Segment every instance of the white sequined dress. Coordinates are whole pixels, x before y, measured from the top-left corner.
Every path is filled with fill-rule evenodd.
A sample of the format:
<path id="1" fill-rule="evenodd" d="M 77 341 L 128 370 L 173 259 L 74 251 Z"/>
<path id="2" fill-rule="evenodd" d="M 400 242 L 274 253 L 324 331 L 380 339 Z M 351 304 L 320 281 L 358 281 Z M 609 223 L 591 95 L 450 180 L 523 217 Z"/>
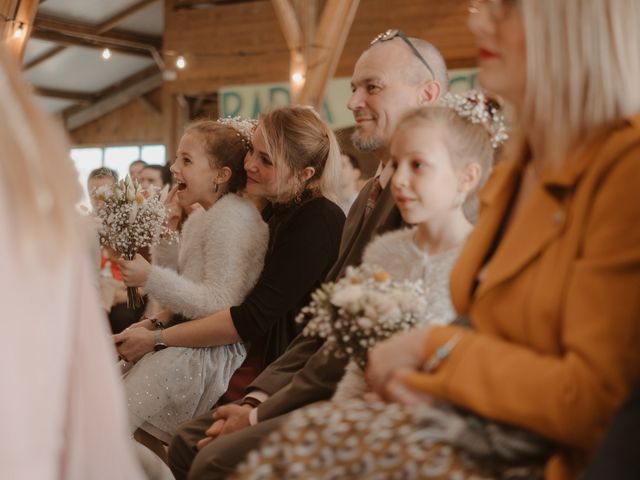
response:
<path id="1" fill-rule="evenodd" d="M 240 303 L 256 283 L 261 272 L 268 241 L 268 227 L 250 201 L 228 193 L 209 209 L 194 212 L 185 223 L 178 244 L 165 242 L 153 249 L 153 268 L 144 287 L 147 292 L 164 307 L 187 318 L 199 318 Z M 123 378 L 127 396 L 132 432 L 139 428 L 168 443 L 179 424 L 210 410 L 227 388 L 230 378 L 246 357 L 246 349 L 242 343 L 204 348 L 171 347 L 146 355 L 125 373 Z"/>

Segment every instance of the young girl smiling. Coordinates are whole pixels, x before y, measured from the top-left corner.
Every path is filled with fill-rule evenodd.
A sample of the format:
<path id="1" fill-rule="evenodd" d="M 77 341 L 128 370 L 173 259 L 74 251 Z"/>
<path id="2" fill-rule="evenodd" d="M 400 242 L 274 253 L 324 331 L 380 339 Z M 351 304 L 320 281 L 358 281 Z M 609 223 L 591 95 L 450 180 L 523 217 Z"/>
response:
<path id="1" fill-rule="evenodd" d="M 268 240 L 268 227 L 252 203 L 235 193 L 245 187 L 244 156 L 250 148 L 251 126 L 246 122 L 227 122 L 204 120 L 189 125 L 179 144 L 176 159 L 171 168 L 177 184 L 172 190 L 168 202 L 173 208 L 169 226 L 176 229 L 184 210 L 197 203 L 202 207 L 192 212 L 182 226 L 178 242 L 163 241 L 153 252 L 153 266 L 139 255 L 132 261 L 120 261 L 125 283 L 130 286 L 141 286 L 165 308 L 150 319 L 145 319 L 113 339 L 117 342 L 125 341 L 136 327 L 154 330 L 153 353 L 144 356 L 126 373 L 124 379 L 132 427 L 141 429 L 136 437 L 146 439 L 144 432 L 165 442 L 169 440 L 177 424 L 209 409 L 226 390 L 230 377 L 246 358 L 246 348 L 241 343 L 205 348 L 166 348 L 161 338 L 161 328 L 212 313 L 230 304 L 241 302 L 257 281 L 262 268 Z M 139 359 L 124 357 L 133 363 Z"/>
<path id="2" fill-rule="evenodd" d="M 479 113 L 490 111 L 482 95 L 471 91 L 465 97 L 448 94 L 443 101 L 446 105 L 418 109 L 405 116 L 399 124 L 391 142 L 391 161 L 395 171 L 391 181 L 392 194 L 404 221 L 410 228 L 387 233 L 372 241 L 364 253 L 363 262 L 381 267 L 397 280 L 424 280 L 428 310 L 421 324 L 452 322 L 454 314 L 448 290 L 448 282 L 450 271 L 462 245 L 473 228 L 472 223 L 465 212 L 465 207 L 475 200 L 475 192 L 487 176 L 494 158 L 491 116 L 487 114 L 487 123 L 473 123 L 472 119 L 462 117 L 457 110 L 476 107 Z M 333 399 L 339 401 L 360 396 L 367 388 L 359 368 L 352 361 L 347 368 L 347 373 L 339 385 Z"/>

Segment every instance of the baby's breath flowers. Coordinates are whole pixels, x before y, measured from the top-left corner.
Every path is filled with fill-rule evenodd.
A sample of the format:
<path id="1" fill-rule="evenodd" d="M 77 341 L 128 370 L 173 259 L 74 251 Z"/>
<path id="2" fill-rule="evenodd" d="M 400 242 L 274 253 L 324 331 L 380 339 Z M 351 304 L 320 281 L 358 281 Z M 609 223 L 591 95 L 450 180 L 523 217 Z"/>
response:
<path id="1" fill-rule="evenodd" d="M 167 227 L 167 212 L 164 205 L 164 200 L 166 196 L 166 189 L 160 192 L 142 190 L 137 182 L 133 181 L 128 176 L 122 180 L 112 185 L 106 185 L 97 189 L 94 193 L 98 202 L 98 206 L 95 213 L 99 223 L 99 232 L 101 244 L 112 249 L 128 260 L 132 260 L 141 248 L 154 246 L 161 237 L 173 239 L 176 234 Z M 141 305 L 142 300 L 136 288 L 131 287 L 127 289 L 129 308 L 135 308 Z"/>
<path id="2" fill-rule="evenodd" d="M 354 360 L 362 369 L 366 367 L 367 351 L 377 343 L 400 331 L 408 330 L 416 325 L 425 314 L 427 305 L 422 281 L 393 281 L 387 272 L 375 266 L 364 264 L 359 267 L 349 267 L 344 277 L 337 282 L 324 284 L 312 294 L 310 304 L 302 309 L 296 320 L 299 323 L 307 323 L 303 331 L 304 336 L 315 336 L 325 339 L 327 345 L 338 356 L 346 356 Z"/>

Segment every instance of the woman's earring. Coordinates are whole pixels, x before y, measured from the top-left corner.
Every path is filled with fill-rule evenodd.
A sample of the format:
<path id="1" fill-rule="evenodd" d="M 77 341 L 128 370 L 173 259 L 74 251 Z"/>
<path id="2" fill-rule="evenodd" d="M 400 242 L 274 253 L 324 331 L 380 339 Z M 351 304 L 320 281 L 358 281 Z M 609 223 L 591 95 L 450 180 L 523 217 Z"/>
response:
<path id="1" fill-rule="evenodd" d="M 219 184 L 215 183 L 214 184 L 214 192 L 217 193 L 218 193 L 219 189 Z"/>

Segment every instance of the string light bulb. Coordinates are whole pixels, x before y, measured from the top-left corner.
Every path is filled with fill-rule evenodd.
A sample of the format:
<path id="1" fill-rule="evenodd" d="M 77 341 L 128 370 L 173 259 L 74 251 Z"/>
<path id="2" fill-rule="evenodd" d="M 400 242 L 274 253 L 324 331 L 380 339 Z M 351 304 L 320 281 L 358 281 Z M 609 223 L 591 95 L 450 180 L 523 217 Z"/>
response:
<path id="1" fill-rule="evenodd" d="M 104 60 L 108 60 L 111 58 L 112 54 L 109 48 L 104 48 L 101 55 Z"/>
<path id="2" fill-rule="evenodd" d="M 304 79 L 304 77 L 301 72 L 296 72 L 291 77 L 293 82 L 298 85 L 303 83 Z"/>
<path id="3" fill-rule="evenodd" d="M 21 21 L 18 27 L 13 33 L 13 38 L 17 39 L 22 37 L 24 33 L 24 23 L 22 22 Z"/>
<path id="4" fill-rule="evenodd" d="M 187 65 L 185 57 L 181 55 L 177 57 L 176 60 L 175 64 L 178 69 L 184 69 L 186 66 Z"/>

